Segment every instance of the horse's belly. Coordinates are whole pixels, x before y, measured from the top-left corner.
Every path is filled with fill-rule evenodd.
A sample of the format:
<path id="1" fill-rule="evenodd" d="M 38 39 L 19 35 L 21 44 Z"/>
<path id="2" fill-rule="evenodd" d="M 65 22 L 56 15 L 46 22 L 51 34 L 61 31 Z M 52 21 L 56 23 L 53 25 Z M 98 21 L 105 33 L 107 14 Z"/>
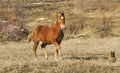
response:
<path id="1" fill-rule="evenodd" d="M 49 44 L 53 44 L 48 40 L 44 39 L 40 39 L 41 42 L 44 43 Z"/>

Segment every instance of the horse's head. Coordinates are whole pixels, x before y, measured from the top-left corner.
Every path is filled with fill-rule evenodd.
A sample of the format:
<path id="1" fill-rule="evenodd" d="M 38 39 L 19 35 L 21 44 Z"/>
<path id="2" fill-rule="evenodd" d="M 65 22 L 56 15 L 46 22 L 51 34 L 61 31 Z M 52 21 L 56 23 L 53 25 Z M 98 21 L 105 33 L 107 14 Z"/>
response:
<path id="1" fill-rule="evenodd" d="M 62 12 L 57 12 L 56 17 L 57 17 L 57 21 L 59 24 L 61 29 L 65 29 L 65 18 L 63 10 Z"/>

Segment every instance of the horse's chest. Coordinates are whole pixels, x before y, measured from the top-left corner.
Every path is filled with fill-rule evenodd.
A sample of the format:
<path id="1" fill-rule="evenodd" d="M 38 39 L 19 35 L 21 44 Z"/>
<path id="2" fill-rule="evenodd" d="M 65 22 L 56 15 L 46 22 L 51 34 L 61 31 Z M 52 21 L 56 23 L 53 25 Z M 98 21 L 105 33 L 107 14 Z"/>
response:
<path id="1" fill-rule="evenodd" d="M 61 42 L 64 36 L 63 31 L 61 31 L 57 38 L 56 37 L 57 42 Z"/>

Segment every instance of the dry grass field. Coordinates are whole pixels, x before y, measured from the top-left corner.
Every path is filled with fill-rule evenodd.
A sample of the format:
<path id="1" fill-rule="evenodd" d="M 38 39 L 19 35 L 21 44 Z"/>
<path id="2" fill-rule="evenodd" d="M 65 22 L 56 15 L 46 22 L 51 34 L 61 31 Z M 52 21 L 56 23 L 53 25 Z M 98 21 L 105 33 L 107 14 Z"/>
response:
<path id="1" fill-rule="evenodd" d="M 54 60 L 54 54 L 55 50 L 53 45 L 49 46 L 47 46 L 48 55 L 49 59 L 47 61 L 44 57 L 44 54 L 39 45 L 37 51 L 38 58 L 38 62 L 35 62 L 33 57 L 33 53 L 32 46 L 33 42 L 32 42 L 29 44 L 24 42 L 24 43 L 9 42 L 1 43 L 0 46 L 0 73 L 119 73 L 120 69 L 120 45 L 120 38 L 113 38 L 95 39 L 88 39 L 78 38 L 76 39 L 64 40 L 61 45 L 62 49 L 62 55 L 63 59 L 58 61 Z M 117 59 L 115 63 L 110 63 L 108 60 L 109 55 L 111 50 L 115 50 Z"/>
<path id="2" fill-rule="evenodd" d="M 20 5 L 24 5 L 19 8 L 18 10 L 16 7 L 14 11 L 14 4 L 16 3 L 9 2 L 10 0 L 4 0 L 4 1 L 0 1 L 0 34 L 0 39 L 5 37 L 5 39 L 9 38 L 9 34 L 7 38 L 6 36 L 7 31 L 4 35 L 2 34 L 1 33 L 1 31 L 4 30 L 2 27 L 6 28 L 4 22 L 3 24 L 3 20 L 7 21 L 6 26 L 9 25 L 21 26 L 25 28 L 30 32 L 37 26 L 40 25 L 50 25 L 54 24 L 55 20 L 55 15 L 56 11 L 64 10 L 66 19 L 66 24 L 67 28 L 68 29 L 64 30 L 65 36 L 63 41 L 61 45 L 62 57 L 64 58 L 61 60 L 54 60 L 54 55 L 55 49 L 54 45 L 51 45 L 47 46 L 48 58 L 48 60 L 45 59 L 42 50 L 39 44 L 37 51 L 38 60 L 36 63 L 34 60 L 33 50 L 32 48 L 33 43 L 32 41 L 29 45 L 26 41 L 24 35 L 20 38 L 24 38 L 24 39 L 18 42 L 12 41 L 4 41 L 6 40 L 0 42 L 0 73 L 119 73 L 120 71 L 120 20 L 120 1 L 118 0 L 25 0 L 26 2 L 22 4 L 18 3 L 17 2 L 18 7 L 18 9 Z M 111 51 L 115 51 L 116 57 L 116 62 L 114 63 L 109 62 L 108 58 L 109 58 Z M 3 7 L 8 3 L 4 3 L 6 1 L 9 3 L 8 7 L 12 7 L 13 5 L 13 9 L 11 8 L 7 8 Z M 18 2 L 19 2 L 23 0 L 18 0 Z M 15 37 L 12 37 L 13 41 Z M 22 36 L 22 32 L 21 34 L 17 33 Z"/>

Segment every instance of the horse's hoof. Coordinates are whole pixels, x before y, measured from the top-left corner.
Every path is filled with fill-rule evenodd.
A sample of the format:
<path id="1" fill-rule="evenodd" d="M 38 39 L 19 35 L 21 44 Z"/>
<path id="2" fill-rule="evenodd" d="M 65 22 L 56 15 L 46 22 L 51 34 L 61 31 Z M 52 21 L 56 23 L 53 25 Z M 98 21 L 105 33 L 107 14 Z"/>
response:
<path id="1" fill-rule="evenodd" d="M 58 58 L 54 58 L 55 62 L 56 61 L 60 60 Z"/>
<path id="2" fill-rule="evenodd" d="M 37 62 L 37 59 L 35 59 L 35 62 Z"/>
<path id="3" fill-rule="evenodd" d="M 62 58 L 64 57 L 59 57 L 60 60 L 64 59 Z"/>
<path id="4" fill-rule="evenodd" d="M 46 60 L 48 60 L 48 57 L 45 57 Z"/>

